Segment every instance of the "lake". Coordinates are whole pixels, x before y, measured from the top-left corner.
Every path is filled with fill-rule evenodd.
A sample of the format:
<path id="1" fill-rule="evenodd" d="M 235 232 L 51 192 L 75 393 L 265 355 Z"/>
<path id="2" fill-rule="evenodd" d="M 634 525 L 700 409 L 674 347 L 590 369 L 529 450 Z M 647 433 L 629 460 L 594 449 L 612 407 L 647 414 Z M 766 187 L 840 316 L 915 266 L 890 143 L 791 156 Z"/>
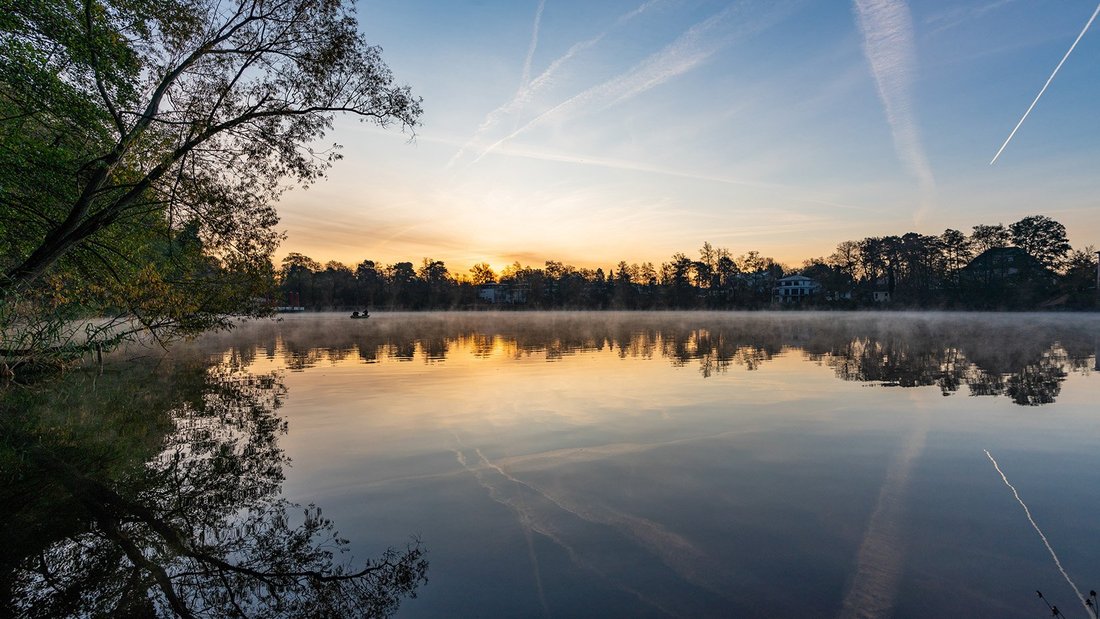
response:
<path id="1" fill-rule="evenodd" d="M 367 321 L 334 314 L 291 315 L 205 336 L 170 350 L 132 349 L 118 353 L 102 368 L 70 373 L 49 387 L 19 387 L 5 399 L 2 507 L 7 529 L 0 543 L 0 584 L 16 616 L 179 611 L 213 617 L 239 610 L 266 616 L 364 611 L 408 617 L 1049 617 L 1048 602 L 1068 616 L 1088 617 L 1089 590 L 1100 587 L 1100 379 L 1097 375 L 1100 316 L 1079 314 L 737 313 L 516 313 L 373 314 Z M 347 563 L 353 573 L 368 561 L 380 566 L 366 590 L 322 591 L 308 576 L 285 582 L 270 574 L 304 573 Z"/>

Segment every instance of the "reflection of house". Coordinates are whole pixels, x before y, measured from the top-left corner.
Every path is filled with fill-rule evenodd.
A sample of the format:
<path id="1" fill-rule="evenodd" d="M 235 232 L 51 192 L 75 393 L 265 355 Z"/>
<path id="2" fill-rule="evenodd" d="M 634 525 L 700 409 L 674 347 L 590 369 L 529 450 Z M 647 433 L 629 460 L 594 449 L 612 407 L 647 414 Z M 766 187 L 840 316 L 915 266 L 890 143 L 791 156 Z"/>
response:
<path id="1" fill-rule="evenodd" d="M 517 304 L 526 303 L 527 297 L 527 291 L 525 287 L 521 286 L 514 286 L 503 284 L 490 283 L 480 286 L 478 294 L 478 298 L 492 304 Z"/>
<path id="2" fill-rule="evenodd" d="M 820 284 L 811 278 L 800 275 L 796 275 L 783 278 L 777 281 L 774 290 L 774 301 L 778 303 L 786 303 L 799 302 L 820 292 L 822 288 Z"/>

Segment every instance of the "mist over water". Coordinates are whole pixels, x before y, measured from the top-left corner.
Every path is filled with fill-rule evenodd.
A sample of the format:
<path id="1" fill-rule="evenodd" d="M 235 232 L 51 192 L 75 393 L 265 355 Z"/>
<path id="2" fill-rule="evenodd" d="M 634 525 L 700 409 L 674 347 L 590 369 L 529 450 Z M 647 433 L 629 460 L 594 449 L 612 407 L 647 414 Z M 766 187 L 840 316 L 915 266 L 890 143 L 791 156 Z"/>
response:
<path id="1" fill-rule="evenodd" d="M 481 313 L 381 313 L 368 323 L 349 323 L 342 314 L 288 316 L 278 322 L 249 323 L 226 335 L 207 336 L 207 344 L 232 347 L 247 355 L 260 353 L 280 360 L 291 370 L 354 360 L 371 363 L 387 360 L 445 361 L 448 356 L 468 354 L 478 358 L 501 357 L 555 361 L 586 353 L 608 353 L 623 359 L 664 359 L 676 367 L 695 366 L 704 378 L 739 366 L 753 371 L 778 356 L 792 353 L 833 370 L 838 379 L 907 387 L 936 385 L 945 395 L 961 391 L 974 395 L 1007 395 L 1017 404 L 1036 405 L 1053 402 L 1067 373 L 1089 371 L 1100 345 L 1100 319 L 1085 315 L 945 313 L 817 313 L 593 312 Z"/>
<path id="2" fill-rule="evenodd" d="M 559 313 L 380 314 L 354 321 L 341 314 L 294 315 L 205 336 L 158 359 L 149 350 L 124 351 L 158 367 L 151 383 L 130 365 L 107 366 L 104 376 L 124 381 L 131 398 L 141 397 L 143 383 L 157 395 L 147 406 L 173 419 L 189 419 L 202 401 L 213 402 L 210 376 L 249 376 L 276 395 L 235 405 L 286 427 L 255 441 L 279 463 L 279 474 L 263 487 L 271 500 L 322 507 L 357 559 L 370 558 L 417 535 L 427 552 L 429 582 L 400 604 L 399 616 L 862 617 L 949 616 L 1037 617 L 1050 612 L 1033 593 L 1037 588 L 1066 611 L 1079 601 L 1067 578 L 1086 591 L 1100 583 L 1095 514 L 1100 513 L 1100 421 L 1095 409 L 1100 318 L 1088 315 L 864 313 Z M 1013 485 L 1010 489 L 984 450 L 990 451 Z M 140 454 L 157 454 L 155 433 Z"/>

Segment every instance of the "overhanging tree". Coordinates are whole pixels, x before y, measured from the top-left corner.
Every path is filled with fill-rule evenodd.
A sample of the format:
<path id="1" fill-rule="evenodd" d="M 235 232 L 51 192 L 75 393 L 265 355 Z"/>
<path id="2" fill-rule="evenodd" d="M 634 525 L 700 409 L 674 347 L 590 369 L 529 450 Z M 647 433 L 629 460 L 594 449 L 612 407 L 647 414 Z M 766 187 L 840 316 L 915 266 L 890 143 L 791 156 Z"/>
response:
<path id="1" fill-rule="evenodd" d="M 316 148 L 339 112 L 382 125 L 414 129 L 421 113 L 420 100 L 395 82 L 377 47 L 369 45 L 358 31 L 351 0 L 165 0 L 0 0 L 0 215 L 3 250 L 0 298 L 5 300 L 54 271 L 93 264 L 109 274 L 113 265 L 132 260 L 126 245 L 115 242 L 159 227 L 168 236 L 195 225 L 204 252 L 228 267 L 266 262 L 280 239 L 273 203 L 289 185 L 312 183 L 339 157 L 338 147 Z"/>

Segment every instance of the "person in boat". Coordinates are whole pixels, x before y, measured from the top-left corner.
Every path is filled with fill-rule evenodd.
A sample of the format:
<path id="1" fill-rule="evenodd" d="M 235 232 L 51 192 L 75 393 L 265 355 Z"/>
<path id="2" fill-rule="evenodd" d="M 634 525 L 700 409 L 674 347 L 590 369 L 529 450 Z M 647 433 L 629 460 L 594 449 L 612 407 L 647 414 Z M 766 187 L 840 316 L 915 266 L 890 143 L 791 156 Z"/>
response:
<path id="1" fill-rule="evenodd" d="M 359 312 L 354 310 L 350 317 L 353 318 L 359 318 L 360 316 Z"/>

